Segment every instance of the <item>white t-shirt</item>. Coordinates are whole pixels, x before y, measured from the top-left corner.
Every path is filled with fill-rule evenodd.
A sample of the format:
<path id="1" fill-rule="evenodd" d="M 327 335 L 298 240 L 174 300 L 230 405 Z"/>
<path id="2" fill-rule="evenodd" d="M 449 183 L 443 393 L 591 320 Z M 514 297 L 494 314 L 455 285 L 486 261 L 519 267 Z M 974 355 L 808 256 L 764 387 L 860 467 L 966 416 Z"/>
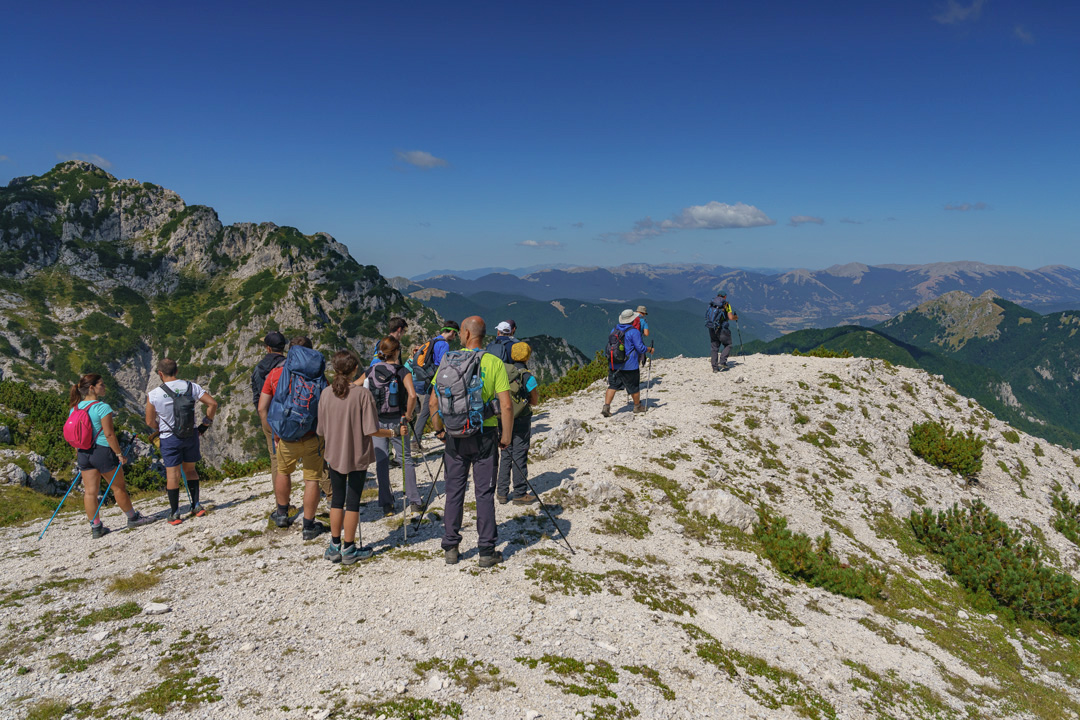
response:
<path id="1" fill-rule="evenodd" d="M 148 392 L 148 399 L 155 409 L 159 420 L 160 438 L 164 439 L 173 435 L 170 428 L 175 427 L 175 421 L 173 409 L 173 400 L 160 386 Z M 178 379 L 167 383 L 170 389 L 179 394 L 187 394 L 189 381 Z M 195 382 L 190 382 L 192 397 L 197 401 L 207 392 Z"/>

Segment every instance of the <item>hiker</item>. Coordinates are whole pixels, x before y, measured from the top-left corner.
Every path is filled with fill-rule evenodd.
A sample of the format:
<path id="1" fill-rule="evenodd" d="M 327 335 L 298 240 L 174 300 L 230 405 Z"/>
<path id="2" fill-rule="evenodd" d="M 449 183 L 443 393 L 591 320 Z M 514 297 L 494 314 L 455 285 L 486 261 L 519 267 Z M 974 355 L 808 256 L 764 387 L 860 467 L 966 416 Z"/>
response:
<path id="1" fill-rule="evenodd" d="M 256 366 L 252 374 L 251 386 L 253 397 L 253 404 L 257 411 L 263 385 L 270 371 L 281 366 L 285 361 L 286 337 L 279 332 L 273 331 L 264 336 L 263 343 L 267 354 Z M 272 432 L 265 425 L 262 429 L 265 438 L 270 459 L 270 472 L 272 478 L 277 475 L 277 461 Z"/>
<path id="2" fill-rule="evenodd" d="M 644 305 L 639 305 L 635 312 L 639 315 L 635 319 L 633 325 L 636 329 L 640 331 L 643 337 L 649 337 L 650 333 L 648 323 L 645 316 L 647 316 L 647 307 Z"/>
<path id="3" fill-rule="evenodd" d="M 609 368 L 607 389 L 601 415 L 611 417 L 610 405 L 617 391 L 624 388 L 634 401 L 634 414 L 645 413 L 645 408 L 640 401 L 640 381 L 639 358 L 647 352 L 652 353 L 654 349 L 645 347 L 640 331 L 633 327 L 633 323 L 637 316 L 636 312 L 630 309 L 626 309 L 620 313 L 619 323 L 610 331 L 607 349 Z"/>
<path id="4" fill-rule="evenodd" d="M 393 434 L 393 430 L 379 428 L 375 403 L 369 390 L 355 383 L 359 363 L 354 352 L 341 350 L 331 358 L 335 375 L 331 386 L 332 392 L 321 395 L 318 410 L 317 433 L 325 443 L 323 454 L 329 471 L 332 488 L 330 519 L 331 542 L 323 557 L 333 563 L 352 564 L 371 555 L 371 550 L 355 545 L 359 523 L 359 507 L 368 467 L 376 458 L 372 438 L 385 438 Z"/>
<path id="5" fill-rule="evenodd" d="M 69 393 L 69 420 L 65 426 L 65 438 L 68 438 L 67 426 L 72 425 L 78 436 L 76 464 L 82 478 L 85 510 L 91 525 L 91 538 L 97 539 L 111 532 L 97 515 L 99 503 L 98 496 L 101 478 L 105 477 L 112 481 L 112 490 L 117 503 L 127 516 L 127 528 L 132 529 L 153 521 L 134 509 L 126 489 L 123 466 L 128 461 L 122 452 L 116 435 L 112 408 L 101 399 L 107 394 L 107 388 L 100 374 L 83 374 L 78 383 L 72 386 Z M 70 419 L 75 413 L 80 413 L 74 420 Z"/>
<path id="6" fill-rule="evenodd" d="M 284 365 L 269 371 L 261 392 L 258 411 L 264 427 L 272 432 L 275 438 L 278 471 L 273 480 L 276 506 L 269 518 L 280 528 L 290 527 L 297 516 L 290 515 L 291 475 L 300 461 L 303 465 L 304 494 L 303 499 L 303 540 L 312 540 L 328 528 L 315 520 L 320 496 L 320 484 L 326 481 L 322 442 L 316 433 L 318 405 L 322 391 L 326 386 L 324 356 L 313 349 L 309 337 L 293 337 Z"/>
<path id="7" fill-rule="evenodd" d="M 496 551 L 497 533 L 494 508 L 495 485 L 499 450 L 511 446 L 513 413 L 505 365 L 495 356 L 480 349 L 487 328 L 482 318 L 472 315 L 461 323 L 461 338 L 463 349 L 443 356 L 434 380 L 435 392 L 431 393 L 430 410 L 437 437 L 444 442 L 445 488 L 444 537 L 441 543 L 446 564 L 456 564 L 459 559 L 460 531 L 470 466 L 473 472 L 480 567 L 490 567 L 502 561 L 502 554 Z"/>
<path id="8" fill-rule="evenodd" d="M 400 343 L 407 329 L 408 325 L 407 321 L 403 318 L 399 317 L 393 317 L 389 322 L 387 335 L 394 337 Z M 372 350 L 372 358 L 364 373 L 360 374 L 359 381 L 361 385 L 367 378 L 367 372 L 380 361 L 379 354 L 382 340 L 381 338 L 374 343 Z"/>
<path id="9" fill-rule="evenodd" d="M 449 343 L 457 338 L 460 328 L 456 321 L 449 321 L 440 329 L 440 333 L 416 350 L 406 365 L 413 377 L 414 389 L 418 397 L 419 412 L 413 425 L 415 432 L 412 439 L 412 451 L 416 453 L 422 452 L 419 443 L 422 437 L 430 414 L 429 397 L 431 382 L 444 355 L 449 349 Z"/>
<path id="10" fill-rule="evenodd" d="M 378 415 L 378 428 L 393 430 L 392 436 L 379 436 L 374 442 L 374 447 L 380 506 L 387 517 L 395 513 L 394 494 L 390 479 L 389 455 L 392 444 L 402 462 L 404 478 L 404 493 L 411 512 L 423 512 L 424 508 L 416 484 L 415 467 L 412 462 L 409 443 L 404 440 L 408 435 L 409 424 L 415 412 L 416 398 L 412 376 L 400 362 L 400 342 L 389 334 L 380 343 L 377 363 L 368 368 L 367 386 L 374 398 Z"/>
<path id="11" fill-rule="evenodd" d="M 727 362 L 731 350 L 732 340 L 730 325 L 731 320 L 738 321 L 738 316 L 726 299 L 726 292 L 720 292 L 716 298 L 710 302 L 706 312 L 706 324 L 709 334 L 711 349 L 711 359 L 712 369 L 714 373 L 726 370 L 730 367 Z M 724 346 L 722 352 L 718 353 L 720 346 Z"/>
<path id="12" fill-rule="evenodd" d="M 177 361 L 164 357 L 157 365 L 157 374 L 163 384 L 148 393 L 145 409 L 145 422 L 156 435 L 162 460 L 166 470 L 166 487 L 171 511 L 166 520 L 173 526 L 183 522 L 179 510 L 180 485 L 182 480 L 186 483 L 190 504 L 190 516 L 201 517 L 207 513 L 200 502 L 199 476 L 195 464 L 201 459 L 200 438 L 212 424 L 218 405 L 211 395 L 194 382 L 177 379 Z M 196 427 L 195 422 L 196 402 L 204 404 L 205 417 Z"/>
<path id="13" fill-rule="evenodd" d="M 511 350 L 513 344 L 517 341 L 513 334 L 516 332 L 516 324 L 512 319 L 500 322 L 496 327 L 496 338 L 486 347 L 486 352 L 496 355 L 499 359 L 505 363 L 512 363 Z"/>
<path id="14" fill-rule="evenodd" d="M 531 438 L 532 407 L 539 402 L 538 381 L 526 367 L 531 354 L 531 348 L 526 342 L 516 342 L 512 347 L 512 363 L 505 363 L 508 379 L 510 396 L 513 408 L 513 421 L 511 446 L 501 451 L 495 499 L 501 504 L 512 502 L 516 505 L 528 505 L 538 502 L 536 495 L 528 492 L 528 454 Z M 511 468 L 513 472 L 513 489 L 511 493 Z"/>

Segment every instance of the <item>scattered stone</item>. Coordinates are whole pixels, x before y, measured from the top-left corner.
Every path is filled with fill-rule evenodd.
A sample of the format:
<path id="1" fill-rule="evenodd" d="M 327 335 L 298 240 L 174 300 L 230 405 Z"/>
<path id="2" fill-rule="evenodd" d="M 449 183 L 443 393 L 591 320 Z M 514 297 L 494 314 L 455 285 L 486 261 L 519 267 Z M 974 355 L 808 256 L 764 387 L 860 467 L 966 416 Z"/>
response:
<path id="1" fill-rule="evenodd" d="M 611 653 L 617 655 L 619 654 L 619 650 L 617 647 L 601 641 L 596 641 L 595 644 L 599 648 Z"/>
<path id="2" fill-rule="evenodd" d="M 162 615 L 171 612 L 171 607 L 163 603 L 152 602 L 145 606 L 142 612 L 146 615 Z"/>
<path id="3" fill-rule="evenodd" d="M 245 642 L 240 646 L 239 650 L 240 652 L 249 653 L 253 652 L 256 648 L 255 644 L 251 642 Z"/>
<path id="4" fill-rule="evenodd" d="M 176 554 L 184 552 L 185 548 L 178 542 L 174 542 L 152 557 L 153 562 L 159 562 L 171 557 Z"/>
<path id="5" fill-rule="evenodd" d="M 93 641 L 99 643 L 104 641 L 109 635 L 109 630 L 102 630 L 92 635 L 91 638 Z"/>
<path id="6" fill-rule="evenodd" d="M 427 680 L 427 685 L 428 691 L 433 693 L 438 691 L 442 689 L 443 685 L 441 678 L 437 675 L 433 675 Z"/>
<path id="7" fill-rule="evenodd" d="M 260 559 L 255 561 L 255 567 L 258 569 L 264 569 L 267 567 L 267 563 L 264 560 Z"/>
<path id="8" fill-rule="evenodd" d="M 566 418 L 559 426 L 554 428 L 546 435 L 543 445 L 535 451 L 537 460 L 543 460 L 550 457 L 560 450 L 584 440 L 585 433 L 582 420 L 575 418 Z"/>
<path id="9" fill-rule="evenodd" d="M 918 626 L 915 626 L 915 630 L 916 634 L 921 635 L 925 635 L 925 631 L 922 627 Z"/>
<path id="10" fill-rule="evenodd" d="M 525 720 L 535 720 L 541 716 L 540 712 L 533 710 L 528 710 L 525 714 Z"/>
<path id="11" fill-rule="evenodd" d="M 568 614 L 568 618 L 573 621 L 580 621 L 582 617 L 580 610 L 576 608 L 572 608 Z"/>
<path id="12" fill-rule="evenodd" d="M 962 609 L 957 612 L 957 617 L 962 620 L 967 620 L 969 617 L 968 613 Z"/>
<path id="13" fill-rule="evenodd" d="M 692 512 L 698 512 L 707 517 L 713 514 L 719 522 L 739 528 L 745 532 L 750 530 L 757 519 L 757 515 L 751 507 L 741 500 L 725 490 L 721 489 L 699 489 L 690 494 L 687 509 Z"/>
<path id="14" fill-rule="evenodd" d="M 809 637 L 809 632 L 805 626 L 798 626 L 793 629 L 793 633 L 799 637 L 805 639 Z"/>
<path id="15" fill-rule="evenodd" d="M 467 636 L 466 632 L 463 630 L 458 630 L 452 635 L 455 640 L 460 642 L 465 640 Z"/>

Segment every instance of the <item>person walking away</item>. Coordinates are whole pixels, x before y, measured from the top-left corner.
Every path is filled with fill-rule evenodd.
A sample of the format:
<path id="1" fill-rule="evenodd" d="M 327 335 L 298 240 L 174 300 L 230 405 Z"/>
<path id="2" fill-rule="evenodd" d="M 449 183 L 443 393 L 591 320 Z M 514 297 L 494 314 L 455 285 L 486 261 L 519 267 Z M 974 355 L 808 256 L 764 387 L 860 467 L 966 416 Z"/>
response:
<path id="1" fill-rule="evenodd" d="M 380 342 L 379 361 L 368 369 L 367 385 L 374 399 L 378 415 L 378 428 L 392 430 L 391 436 L 381 436 L 374 440 L 377 483 L 379 490 L 379 503 L 385 517 L 395 513 L 395 500 L 390 478 L 389 454 L 393 443 L 394 450 L 402 460 L 404 471 L 404 489 L 406 500 L 412 512 L 423 512 L 422 502 L 416 484 L 415 467 L 411 459 L 410 445 L 408 441 L 409 425 L 414 414 L 417 399 L 411 374 L 400 363 L 400 342 L 389 334 Z"/>
<path id="2" fill-rule="evenodd" d="M 317 433 L 324 441 L 324 459 L 328 466 L 332 489 L 330 517 L 331 542 L 324 553 L 324 559 L 348 565 L 370 556 L 371 550 L 355 545 L 359 523 L 359 507 L 368 467 L 375 459 L 373 438 L 384 438 L 392 435 L 393 429 L 379 429 L 375 401 L 367 389 L 355 383 L 359 364 L 354 352 L 341 350 L 332 357 L 332 366 L 335 373 L 330 392 L 321 395 L 318 410 Z"/>
<path id="3" fill-rule="evenodd" d="M 180 486 L 182 478 L 186 480 L 191 504 L 190 515 L 198 518 L 206 514 L 200 502 L 199 476 L 195 464 L 201 459 L 200 438 L 212 424 L 218 405 L 212 396 L 196 383 L 177 379 L 178 366 L 175 360 L 164 357 L 157 365 L 157 374 L 162 384 L 148 393 L 145 409 L 145 422 L 158 436 L 162 460 L 166 470 L 166 486 L 170 507 L 169 524 L 178 525 L 183 521 L 179 511 Z M 204 405 L 205 418 L 196 426 L 195 421 L 196 402 Z"/>
<path id="4" fill-rule="evenodd" d="M 538 497 L 528 492 L 528 456 L 531 440 L 532 407 L 539 403 L 538 381 L 526 367 L 531 354 L 531 348 L 526 342 L 517 342 L 512 347 L 512 363 L 505 363 L 508 379 L 510 396 L 513 408 L 513 421 L 511 446 L 501 451 L 496 492 L 496 499 L 501 505 L 511 501 L 516 505 L 528 505 L 538 502 Z M 513 489 L 511 493 L 511 469 L 513 473 Z"/>
<path id="5" fill-rule="evenodd" d="M 725 292 L 721 292 L 715 299 L 710 302 L 706 312 L 706 326 L 708 330 L 710 339 L 712 372 L 720 372 L 729 368 L 727 361 L 731 351 L 732 339 L 730 325 L 730 320 L 738 321 L 738 316 L 727 300 Z M 720 352 L 720 347 L 724 348 Z"/>
<path id="6" fill-rule="evenodd" d="M 278 471 L 274 479 L 276 508 L 269 517 L 279 528 L 289 527 L 296 517 L 290 515 L 291 475 L 299 462 L 303 464 L 304 493 L 303 498 L 303 540 L 312 540 L 326 530 L 326 526 L 315 521 L 320 495 L 320 484 L 325 476 L 322 443 L 316 432 L 318 406 L 322 391 L 326 386 L 324 356 L 313 349 L 309 337 L 294 337 L 284 364 L 270 371 L 262 389 L 258 411 L 265 428 L 269 428 L 275 437 Z"/>
<path id="7" fill-rule="evenodd" d="M 620 314 L 619 322 L 609 334 L 607 350 L 609 366 L 608 383 L 601 415 L 611 417 L 610 405 L 617 391 L 624 390 L 632 397 L 634 404 L 633 413 L 644 413 L 645 409 L 640 400 L 640 370 L 639 359 L 646 353 L 653 353 L 654 349 L 645 347 L 640 331 L 633 327 L 633 323 L 637 316 L 637 312 L 627 308 Z"/>
<path id="8" fill-rule="evenodd" d="M 272 331 L 266 335 L 263 341 L 266 350 L 266 354 L 255 367 L 252 374 L 251 386 L 253 397 L 253 404 L 257 411 L 263 385 L 270 371 L 281 366 L 285 361 L 285 351 L 287 340 L 280 332 Z M 271 479 L 277 475 L 277 463 L 273 435 L 264 425 L 262 431 L 265 438 L 270 459 L 270 469 Z"/>
<path id="9" fill-rule="evenodd" d="M 649 337 L 650 332 L 647 320 L 645 316 L 647 316 L 647 307 L 644 305 L 639 305 L 635 312 L 639 315 L 635 319 L 633 325 L 635 329 L 639 330 L 644 338 Z"/>
<path id="10" fill-rule="evenodd" d="M 413 377 L 414 389 L 417 394 L 419 411 L 413 426 L 416 434 L 412 439 L 412 452 L 421 453 L 418 440 L 422 438 L 430 414 L 429 397 L 431 382 L 444 355 L 449 349 L 449 343 L 457 339 L 460 328 L 457 322 L 449 321 L 441 328 L 440 333 L 416 350 L 406 365 Z"/>
<path id="11" fill-rule="evenodd" d="M 500 322 L 496 327 L 496 338 L 486 347 L 486 352 L 496 355 L 503 363 L 512 363 L 511 351 L 513 344 L 517 341 L 513 334 L 516 332 L 516 324 L 512 319 Z"/>
<path id="12" fill-rule="evenodd" d="M 487 328 L 482 318 L 472 315 L 461 323 L 462 350 L 448 353 L 443 358 L 435 377 L 430 403 L 431 416 L 439 439 L 444 441 L 445 491 L 444 537 L 441 543 L 446 564 L 456 564 L 459 559 L 460 530 L 470 467 L 473 473 L 480 567 L 490 567 L 502 561 L 502 554 L 496 551 L 497 531 L 495 520 L 494 499 L 499 450 L 510 447 L 513 422 L 513 412 L 505 366 L 497 357 L 480 349 Z"/>
<path id="13" fill-rule="evenodd" d="M 116 435 L 112 408 L 101 399 L 107 394 L 107 388 L 100 374 L 85 374 L 70 388 L 69 399 L 70 411 L 66 425 L 77 430 L 78 440 L 72 443 L 76 450 L 76 465 L 81 473 L 84 495 L 84 506 L 91 525 L 91 538 L 97 539 L 111 532 L 97 515 L 100 483 L 102 477 L 113 478 L 112 490 L 119 506 L 127 515 L 127 526 L 130 530 L 153 521 L 134 509 L 126 489 L 123 467 L 128 459 L 123 455 Z"/>
<path id="14" fill-rule="evenodd" d="M 393 337 L 400 343 L 408 327 L 407 319 L 399 317 L 394 317 L 389 321 L 387 335 Z M 364 372 L 360 375 L 359 379 L 360 385 L 366 380 L 371 368 L 381 361 L 379 356 L 382 339 L 381 338 L 374 343 L 372 350 L 372 358 Z"/>

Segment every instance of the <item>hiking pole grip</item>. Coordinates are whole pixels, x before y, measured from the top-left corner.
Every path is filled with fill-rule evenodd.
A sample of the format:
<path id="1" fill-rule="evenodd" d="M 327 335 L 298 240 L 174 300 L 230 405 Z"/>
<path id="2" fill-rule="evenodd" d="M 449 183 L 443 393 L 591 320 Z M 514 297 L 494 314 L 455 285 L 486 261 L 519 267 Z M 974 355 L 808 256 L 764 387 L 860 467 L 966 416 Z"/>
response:
<path id="1" fill-rule="evenodd" d="M 533 494 L 549 519 L 556 528 L 572 555 L 576 554 L 562 530 L 558 525 L 545 504 L 542 500 L 529 480 L 527 474 L 523 472 L 511 454 L 510 458 L 513 468 L 519 472 L 525 481 L 528 488 Z"/>

